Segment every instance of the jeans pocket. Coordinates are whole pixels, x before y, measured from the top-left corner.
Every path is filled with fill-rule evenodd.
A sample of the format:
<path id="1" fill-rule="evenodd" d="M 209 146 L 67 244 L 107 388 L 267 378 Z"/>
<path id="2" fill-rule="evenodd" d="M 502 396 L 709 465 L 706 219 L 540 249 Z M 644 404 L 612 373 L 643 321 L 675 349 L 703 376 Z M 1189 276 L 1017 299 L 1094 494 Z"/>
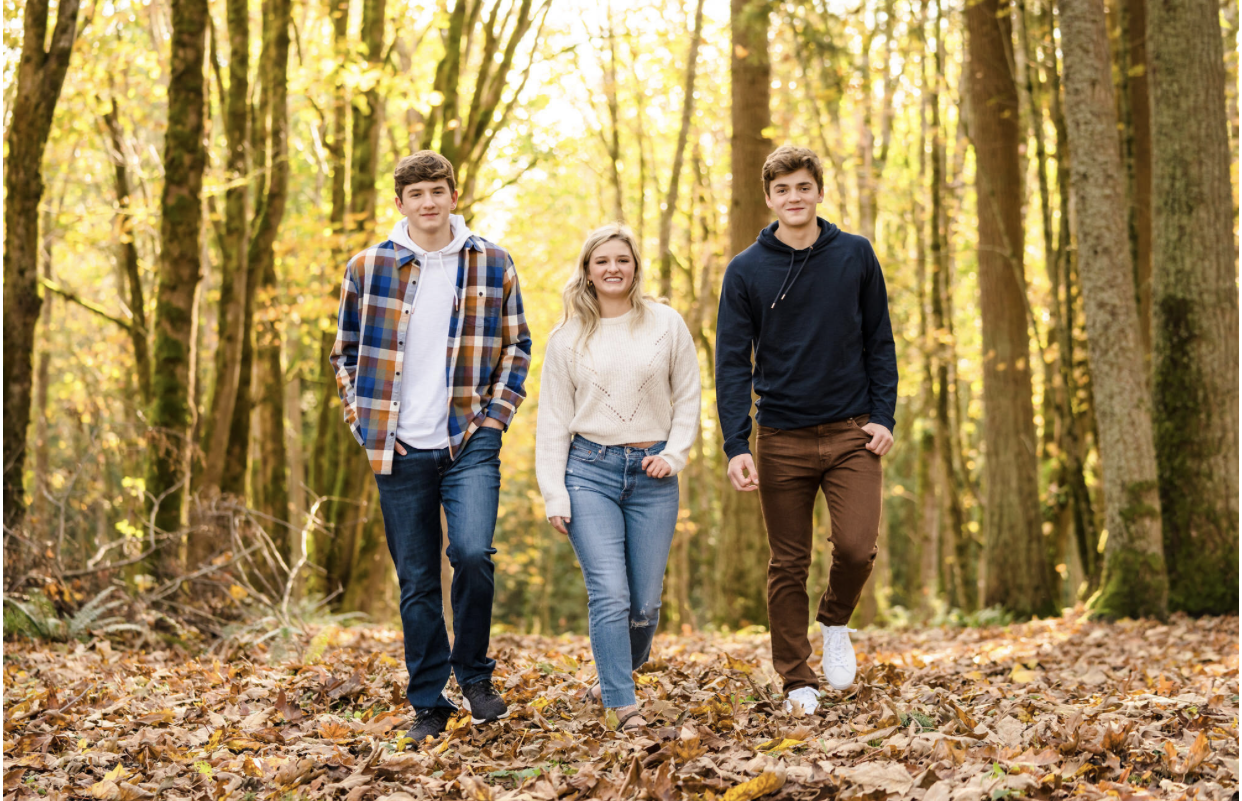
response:
<path id="1" fill-rule="evenodd" d="M 570 448 L 569 457 L 578 461 L 585 462 L 595 462 L 598 457 L 598 452 L 573 443 Z"/>

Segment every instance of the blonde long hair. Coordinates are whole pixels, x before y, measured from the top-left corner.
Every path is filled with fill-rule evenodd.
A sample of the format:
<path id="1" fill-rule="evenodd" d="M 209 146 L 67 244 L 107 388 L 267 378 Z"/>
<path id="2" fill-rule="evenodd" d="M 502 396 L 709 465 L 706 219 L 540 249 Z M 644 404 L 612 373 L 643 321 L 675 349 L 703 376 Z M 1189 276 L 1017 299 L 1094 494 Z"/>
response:
<path id="1" fill-rule="evenodd" d="M 563 315 L 557 327 L 561 327 L 576 318 L 580 323 L 577 341 L 581 344 L 587 340 L 599 329 L 601 316 L 599 300 L 594 287 L 589 281 L 589 262 L 596 249 L 604 243 L 615 240 L 623 242 L 629 246 L 634 260 L 634 274 L 628 297 L 634 311 L 634 324 L 640 322 L 648 311 L 647 304 L 649 299 L 643 289 L 643 265 L 637 241 L 631 229 L 622 223 L 610 223 L 595 229 L 587 238 L 583 245 L 575 267 L 563 289 Z"/>

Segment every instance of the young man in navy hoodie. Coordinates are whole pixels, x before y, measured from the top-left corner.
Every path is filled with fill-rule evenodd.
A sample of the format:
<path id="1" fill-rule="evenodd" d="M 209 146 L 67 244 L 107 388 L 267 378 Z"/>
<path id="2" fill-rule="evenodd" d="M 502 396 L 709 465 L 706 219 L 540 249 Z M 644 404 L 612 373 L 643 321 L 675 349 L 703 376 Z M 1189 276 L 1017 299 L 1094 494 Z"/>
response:
<path id="1" fill-rule="evenodd" d="M 891 449 L 898 376 L 883 273 L 870 242 L 816 216 L 824 187 L 821 160 L 807 148 L 783 146 L 769 156 L 762 171 L 766 202 L 778 219 L 759 233 L 757 241 L 731 261 L 724 277 L 718 317 L 716 363 L 717 402 L 730 480 L 736 491 L 759 491 L 770 548 L 767 591 L 773 662 L 784 683 L 787 710 L 796 702 L 806 714 L 815 713 L 819 703 L 818 681 L 809 661 L 807 580 L 812 553 L 813 508 L 818 491 L 824 491 L 831 517 L 832 568 L 817 614 L 824 640 L 822 669 L 831 687 L 846 691 L 854 682 L 856 661 L 847 626 L 871 570 L 877 550 L 882 480 L 881 458 Z M 752 387 L 757 401 L 757 459 L 750 452 Z"/>

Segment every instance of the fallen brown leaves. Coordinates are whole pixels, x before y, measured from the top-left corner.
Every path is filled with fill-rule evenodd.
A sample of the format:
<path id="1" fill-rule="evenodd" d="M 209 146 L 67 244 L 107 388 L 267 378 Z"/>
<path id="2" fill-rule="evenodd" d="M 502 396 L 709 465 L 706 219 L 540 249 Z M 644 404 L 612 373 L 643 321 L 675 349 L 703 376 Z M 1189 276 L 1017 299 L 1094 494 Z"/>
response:
<path id="1" fill-rule="evenodd" d="M 509 720 L 477 727 L 461 714 L 442 738 L 411 751 L 397 751 L 408 718 L 399 638 L 382 629 L 321 630 L 303 662 L 268 663 L 262 648 L 234 663 L 176 659 L 171 652 L 137 653 L 99 642 L 88 645 L 5 645 L 4 799 L 262 799 L 269 801 L 334 798 L 356 801 L 461 798 L 478 801 L 606 799 L 909 799 L 939 801 L 1015 798 L 1231 798 L 1238 789 L 1238 619 L 1107 624 L 1081 623 L 1070 617 L 996 629 L 858 633 L 859 680 L 850 694 L 827 693 L 828 706 L 812 717 L 784 713 L 762 635 L 662 637 L 637 683 L 651 727 L 639 737 L 607 731 L 600 708 L 585 697 L 594 673 L 586 638 L 494 637 L 497 678 L 513 711 Z"/>

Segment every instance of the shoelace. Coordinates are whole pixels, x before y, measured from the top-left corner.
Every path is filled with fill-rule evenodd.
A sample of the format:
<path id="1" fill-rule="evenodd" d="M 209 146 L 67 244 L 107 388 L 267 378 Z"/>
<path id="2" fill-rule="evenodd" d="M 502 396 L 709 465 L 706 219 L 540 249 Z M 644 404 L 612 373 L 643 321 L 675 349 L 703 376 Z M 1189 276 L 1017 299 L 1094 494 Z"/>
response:
<path id="1" fill-rule="evenodd" d="M 478 688 L 473 690 L 479 700 L 486 700 L 501 699 L 500 693 L 496 690 L 494 685 L 489 681 L 485 682 L 480 682 Z"/>
<path id="2" fill-rule="evenodd" d="M 850 643 L 848 634 L 857 631 L 848 627 L 841 629 L 833 628 L 829 633 L 828 641 L 826 645 L 830 664 L 834 666 L 847 666 L 846 649 Z"/>

